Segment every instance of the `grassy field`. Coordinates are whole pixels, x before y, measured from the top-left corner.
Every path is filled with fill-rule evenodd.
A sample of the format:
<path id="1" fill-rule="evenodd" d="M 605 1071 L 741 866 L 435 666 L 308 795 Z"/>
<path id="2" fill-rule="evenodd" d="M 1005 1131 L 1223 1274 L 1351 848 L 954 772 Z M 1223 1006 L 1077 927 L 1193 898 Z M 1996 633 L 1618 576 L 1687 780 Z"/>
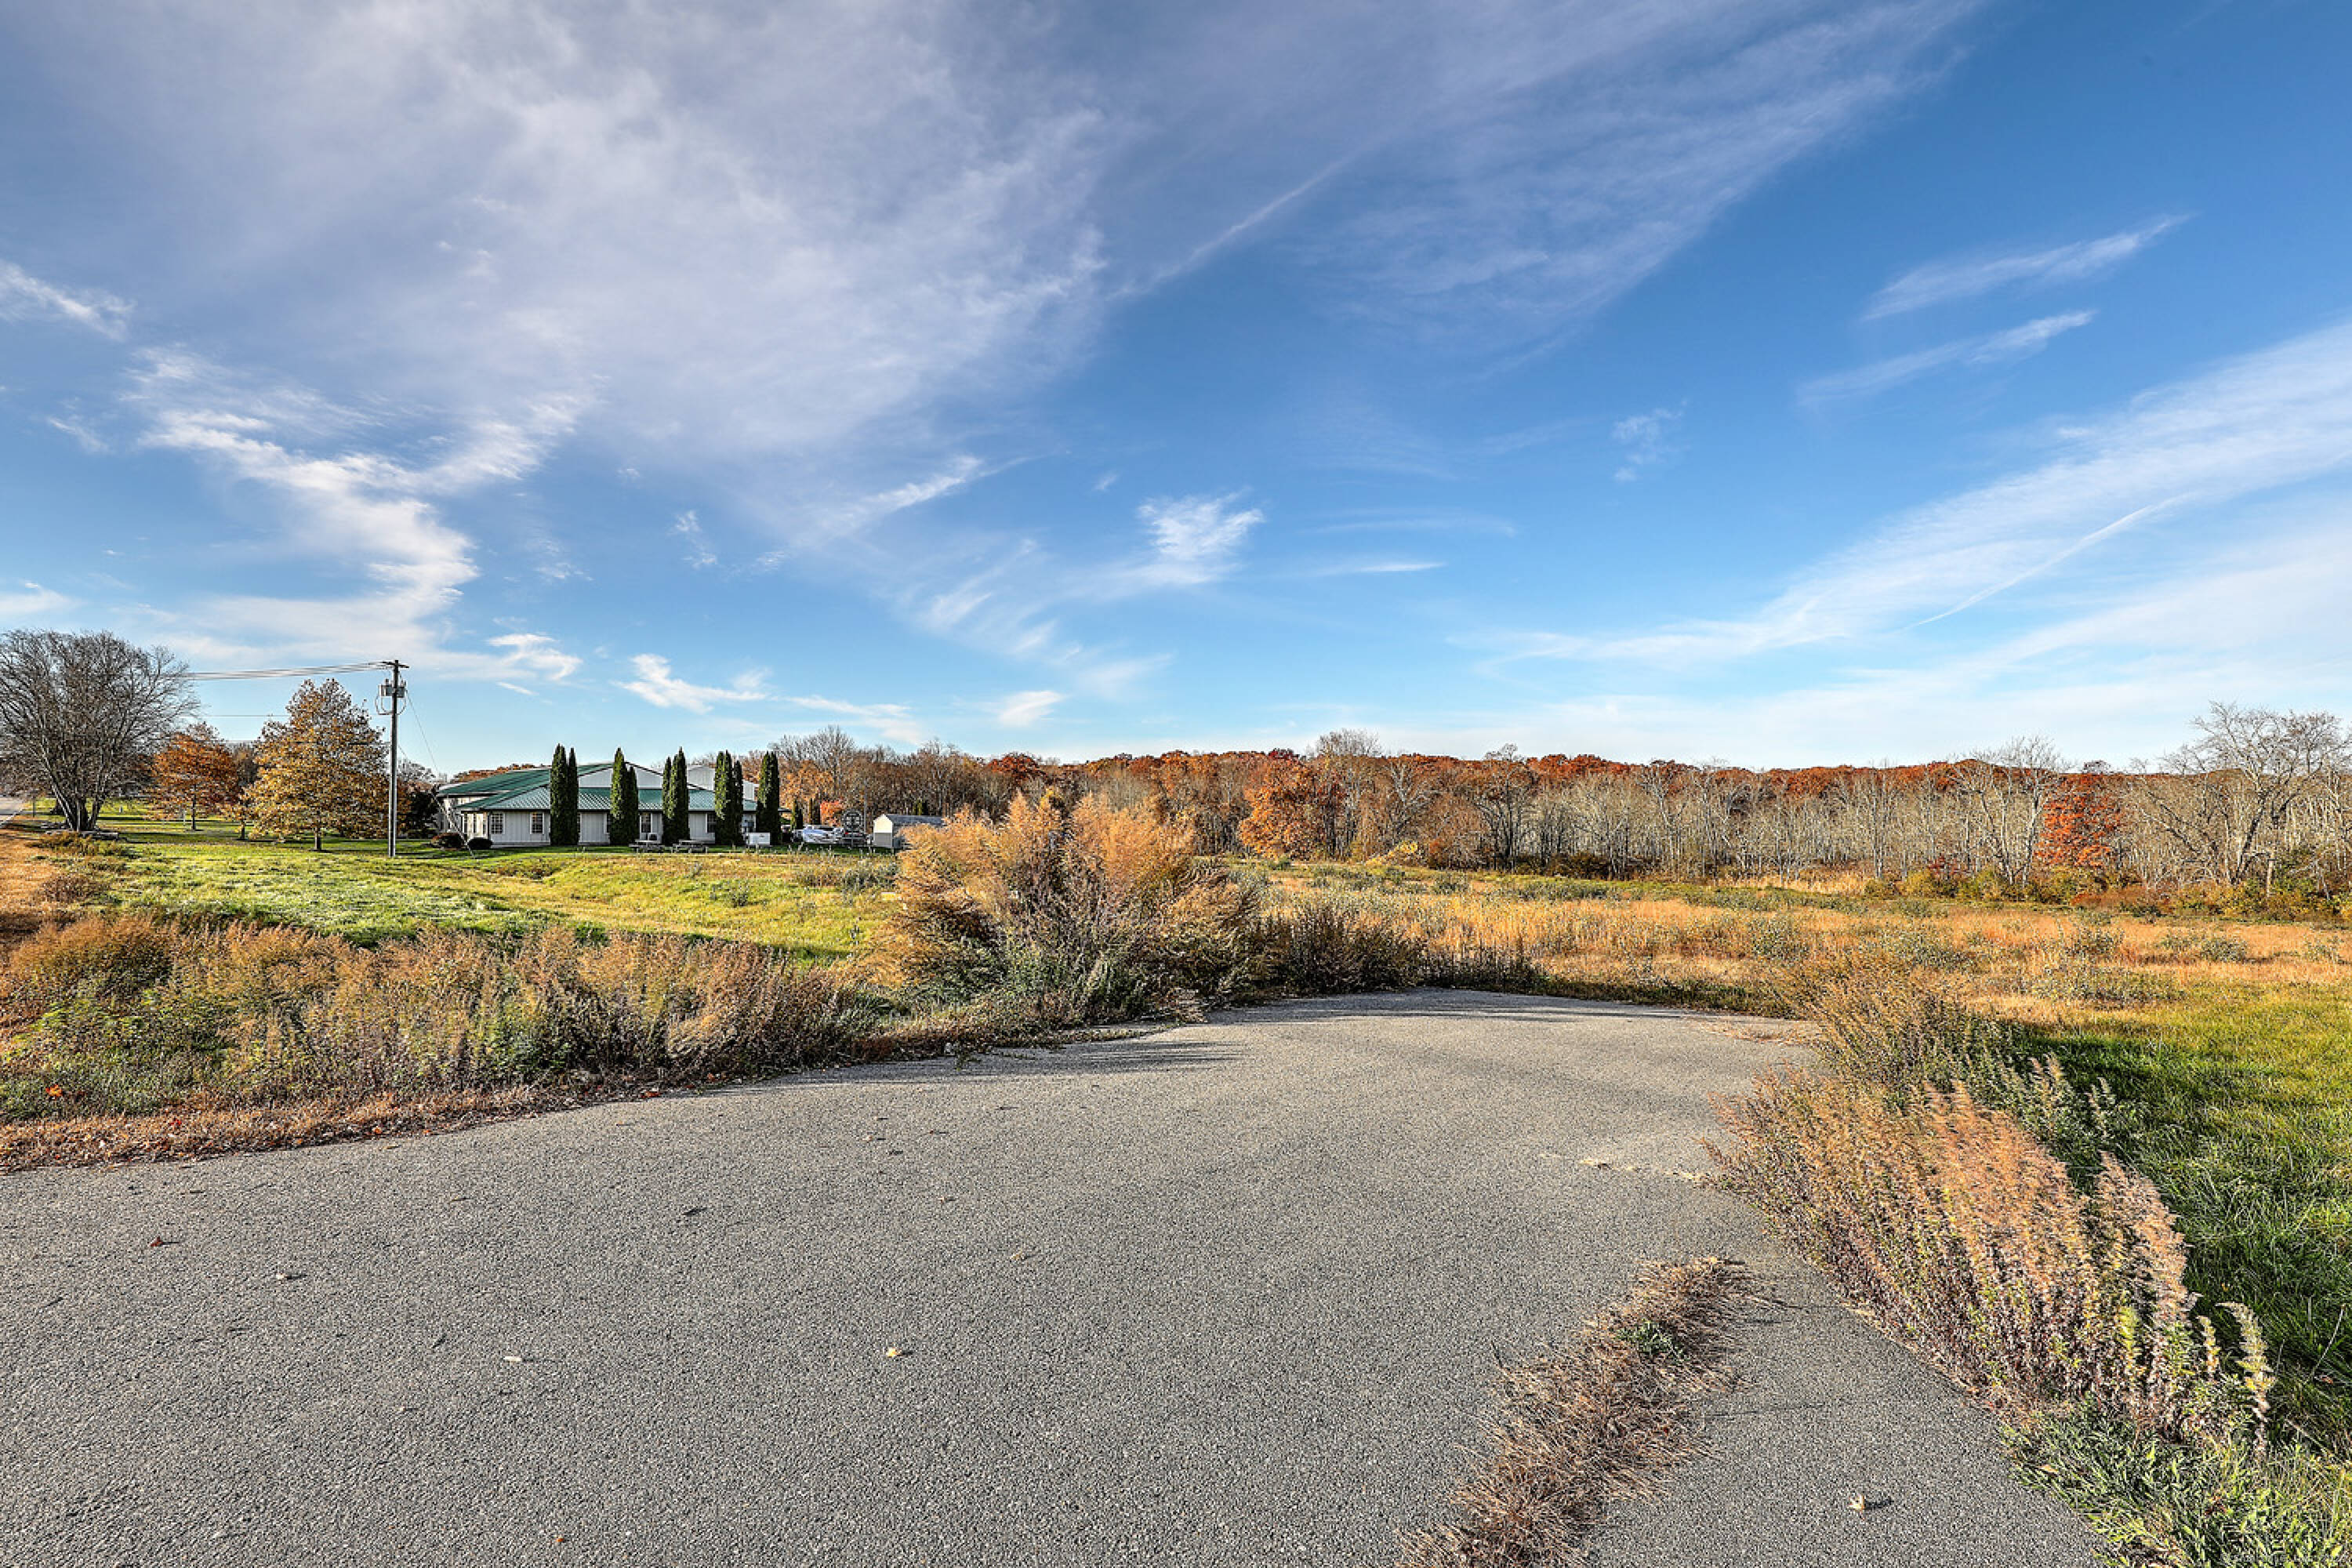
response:
<path id="1" fill-rule="evenodd" d="M 292 926 L 370 943 L 437 926 L 487 933 L 516 933 L 560 922 L 610 931 L 708 937 L 757 942 L 813 958 L 838 958 L 854 952 L 887 898 L 891 867 L 883 858 L 824 852 L 644 854 L 624 849 L 507 851 L 479 857 L 410 847 L 395 862 L 367 844 L 331 845 L 325 854 L 299 847 L 138 833 L 103 900 L 113 907 L 187 912 Z"/>

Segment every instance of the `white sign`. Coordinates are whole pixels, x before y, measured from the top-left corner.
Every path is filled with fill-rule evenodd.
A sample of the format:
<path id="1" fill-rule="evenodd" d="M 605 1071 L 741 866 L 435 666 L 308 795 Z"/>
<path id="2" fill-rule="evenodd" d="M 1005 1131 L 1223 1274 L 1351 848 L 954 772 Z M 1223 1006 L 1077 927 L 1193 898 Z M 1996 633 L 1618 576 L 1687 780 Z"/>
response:
<path id="1" fill-rule="evenodd" d="M 745 834 L 745 841 L 748 847 L 765 848 L 771 846 L 772 835 L 762 832 L 752 832 Z"/>

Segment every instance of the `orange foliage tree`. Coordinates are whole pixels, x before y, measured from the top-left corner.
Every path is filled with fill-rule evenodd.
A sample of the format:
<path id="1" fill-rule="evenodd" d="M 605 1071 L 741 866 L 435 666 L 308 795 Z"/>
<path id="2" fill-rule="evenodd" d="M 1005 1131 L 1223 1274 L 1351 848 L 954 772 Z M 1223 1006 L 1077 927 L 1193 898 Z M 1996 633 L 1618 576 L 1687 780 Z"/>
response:
<path id="1" fill-rule="evenodd" d="M 238 758 L 208 724 L 200 721 L 172 733 L 152 763 L 152 792 L 157 800 L 171 803 L 174 808 L 184 803 L 192 827 L 199 815 L 225 816 L 238 805 L 240 795 Z"/>

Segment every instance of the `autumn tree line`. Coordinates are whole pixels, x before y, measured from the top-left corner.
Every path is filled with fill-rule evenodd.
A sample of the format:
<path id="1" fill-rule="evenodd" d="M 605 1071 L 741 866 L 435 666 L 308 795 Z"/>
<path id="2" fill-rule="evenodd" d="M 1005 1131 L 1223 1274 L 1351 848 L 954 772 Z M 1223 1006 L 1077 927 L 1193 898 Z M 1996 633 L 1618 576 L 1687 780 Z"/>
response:
<path id="1" fill-rule="evenodd" d="M 722 835 L 733 837 L 746 802 L 758 832 L 837 820 L 843 810 L 1000 815 L 1015 796 L 1139 807 L 1184 828 L 1202 854 L 1543 870 L 1593 877 L 1790 878 L 1836 871 L 1919 892 L 2210 888 L 2335 899 L 2352 891 L 2352 736 L 2334 715 L 2214 703 L 2181 745 L 2151 763 L 2069 763 L 2046 738 L 2023 738 L 1970 757 L 1916 764 L 1769 769 L 1499 750 L 1475 760 L 1391 750 L 1363 730 L 1333 730 L 1309 749 L 1119 755 L 1068 763 L 1016 752 L 983 759 L 937 740 L 908 749 L 862 742 L 837 726 L 781 739 L 740 757 L 711 752 L 694 761 L 714 768 Z M 340 683 L 307 681 L 254 743 L 231 745 L 196 719 L 184 668 L 163 649 L 138 649 L 109 635 L 17 631 L 0 636 L 0 785 L 48 794 L 70 826 L 89 826 L 101 800 L 142 795 L 161 812 L 229 817 L 268 837 L 371 834 L 383 826 L 385 753 L 381 734 Z M 411 763 L 402 771 L 404 831 L 431 832 L 435 777 Z M 686 752 L 668 757 L 659 804 L 667 836 L 683 836 Z M 576 834 L 577 754 L 559 747 L 551 779 Z M 635 799 L 613 814 L 614 832 L 634 831 Z"/>
<path id="2" fill-rule="evenodd" d="M 2067 892 L 2129 887 L 2285 889 L 2330 900 L 2352 890 L 2352 737 L 2334 716 L 2216 704 L 2192 723 L 2188 741 L 2153 763 L 2069 763 L 2047 738 L 2021 738 L 1972 757 L 1916 764 L 1751 770 L 1719 763 L 1626 763 L 1590 754 L 1525 756 L 1507 747 L 1475 760 L 1390 750 L 1366 731 L 1332 731 L 1310 749 L 1121 755 L 1067 764 L 1015 753 L 983 760 L 936 741 L 908 751 L 861 744 L 838 728 L 780 740 L 761 754 L 781 771 L 787 798 L 858 807 L 999 814 L 1014 795 L 1103 798 L 1184 826 L 1202 853 L 1308 860 L 1380 860 L 1459 868 L 1529 868 L 1599 878 L 1784 879 L 1836 871 L 1919 892 Z"/>
<path id="3" fill-rule="evenodd" d="M 2329 900 L 2352 891 L 2352 737 L 2333 715 L 2213 704 L 2181 745 L 2153 763 L 2068 763 L 2046 738 L 2023 738 L 1969 758 L 1916 764 L 1760 770 L 1662 760 L 1635 763 L 1587 754 L 1525 756 L 1508 746 L 1476 760 L 1390 750 L 1366 731 L 1332 731 L 1310 749 L 1123 755 L 1066 764 L 1014 753 L 983 761 L 936 742 L 911 751 L 858 744 L 837 729 L 776 743 L 795 791 L 877 807 L 922 801 L 994 815 L 1014 795 L 1099 796 L 1184 825 L 1202 853 L 1304 860 L 1380 860 L 1459 868 L 1524 868 L 1600 878 L 1785 879 L 1837 871 L 1920 892 L 2065 892 L 2128 887 L 2290 889 Z"/>

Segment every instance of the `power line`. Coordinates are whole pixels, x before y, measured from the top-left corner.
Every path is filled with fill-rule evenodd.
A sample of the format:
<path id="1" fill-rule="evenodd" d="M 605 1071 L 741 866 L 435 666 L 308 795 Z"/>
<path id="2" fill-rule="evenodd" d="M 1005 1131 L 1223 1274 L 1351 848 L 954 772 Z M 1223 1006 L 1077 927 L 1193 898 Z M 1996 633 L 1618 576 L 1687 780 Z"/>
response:
<path id="1" fill-rule="evenodd" d="M 309 667 L 193 672 L 184 678 L 191 681 L 206 681 L 264 679 L 284 679 L 319 675 L 352 673 L 385 668 L 390 661 L 384 660 L 365 661 Z"/>

